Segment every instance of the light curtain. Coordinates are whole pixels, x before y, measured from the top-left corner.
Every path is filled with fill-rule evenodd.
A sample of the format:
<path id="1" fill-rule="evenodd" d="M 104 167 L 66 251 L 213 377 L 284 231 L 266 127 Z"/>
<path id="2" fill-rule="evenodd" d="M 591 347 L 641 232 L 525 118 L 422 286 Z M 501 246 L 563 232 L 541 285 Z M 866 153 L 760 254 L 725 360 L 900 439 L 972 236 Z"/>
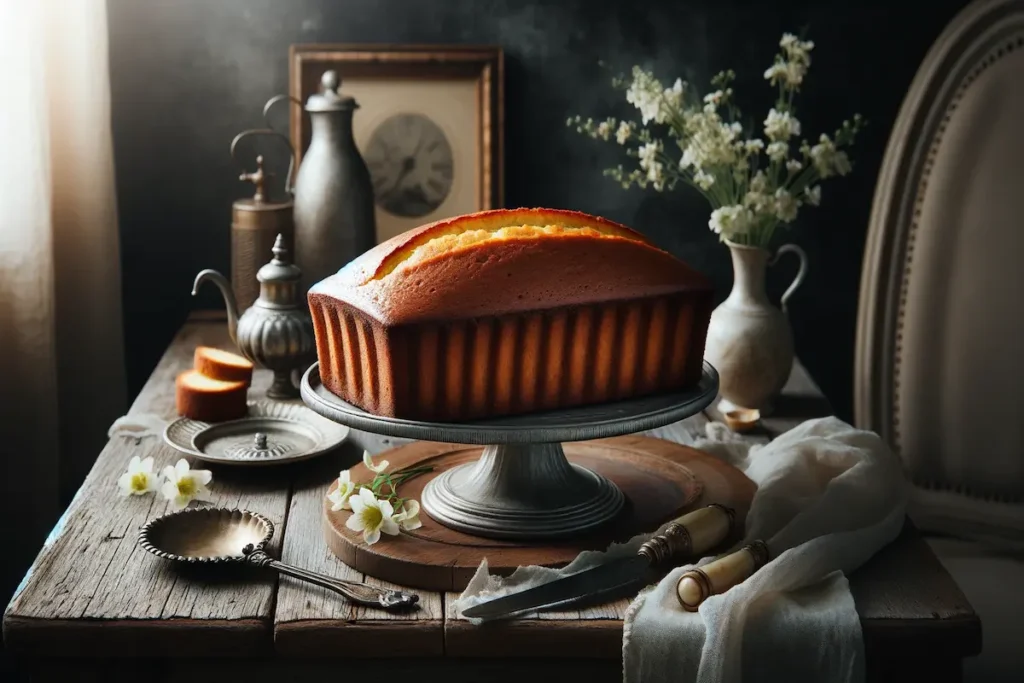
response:
<path id="1" fill-rule="evenodd" d="M 60 512 L 62 494 L 73 492 L 103 447 L 107 426 L 127 409 L 121 309 L 120 259 L 115 198 L 105 0 L 9 0 L 0 2 L 0 150 L 0 464 L 1 564 L 5 574 L 19 573 L 34 556 Z"/>

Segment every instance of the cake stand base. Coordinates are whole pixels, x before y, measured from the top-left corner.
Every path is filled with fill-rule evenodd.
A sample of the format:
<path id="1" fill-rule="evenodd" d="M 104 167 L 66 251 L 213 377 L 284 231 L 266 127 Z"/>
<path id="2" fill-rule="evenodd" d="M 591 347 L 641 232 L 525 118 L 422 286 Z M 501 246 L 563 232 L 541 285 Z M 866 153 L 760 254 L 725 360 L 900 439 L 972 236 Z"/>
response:
<path id="1" fill-rule="evenodd" d="M 421 513 L 422 527 L 393 536 L 384 535 L 376 544 L 366 545 L 361 534 L 346 527 L 350 510 L 333 511 L 329 498 L 323 498 L 323 533 L 329 549 L 342 561 L 369 576 L 408 587 L 438 591 L 462 591 L 486 557 L 491 573 L 508 574 L 520 566 L 564 566 L 584 550 L 604 550 L 613 542 L 622 542 L 642 533 L 653 532 L 664 523 L 692 509 L 715 502 L 735 508 L 740 529 L 756 487 L 744 474 L 721 460 L 686 446 L 650 437 L 626 436 L 600 440 L 567 443 L 563 446 L 568 464 L 612 482 L 626 499 L 618 515 L 600 527 L 568 538 L 538 540 L 482 537 L 475 532 L 466 533 Z M 476 466 L 482 447 L 418 441 L 380 454 L 380 458 L 387 459 L 395 470 L 426 465 L 434 470 L 410 479 L 400 486 L 400 495 L 424 501 L 426 489 L 449 473 Z M 349 469 L 354 482 L 366 483 L 373 475 L 360 463 Z"/>
<path id="2" fill-rule="evenodd" d="M 549 539 L 576 536 L 614 520 L 624 505 L 623 491 L 599 471 L 569 461 L 564 454 L 577 442 L 642 432 L 690 417 L 707 407 L 718 393 L 718 373 L 705 362 L 700 380 L 690 389 L 675 393 L 661 393 L 617 402 L 463 422 L 431 422 L 372 414 L 328 391 L 319 378 L 319 363 L 315 363 L 302 375 L 301 396 L 306 405 L 319 415 L 348 426 L 377 434 L 445 443 L 476 444 L 486 448 L 474 450 L 480 460 L 435 477 L 422 493 L 421 503 L 427 516 L 457 531 L 495 539 Z"/>
<path id="3" fill-rule="evenodd" d="M 486 446 L 478 461 L 451 469 L 434 478 L 424 489 L 421 503 L 426 513 L 441 523 L 465 533 L 492 538 L 556 538 L 574 535 L 602 526 L 618 514 L 624 503 L 623 493 L 605 477 L 578 465 L 572 465 L 566 458 L 561 445 L 557 444 L 515 444 Z"/>

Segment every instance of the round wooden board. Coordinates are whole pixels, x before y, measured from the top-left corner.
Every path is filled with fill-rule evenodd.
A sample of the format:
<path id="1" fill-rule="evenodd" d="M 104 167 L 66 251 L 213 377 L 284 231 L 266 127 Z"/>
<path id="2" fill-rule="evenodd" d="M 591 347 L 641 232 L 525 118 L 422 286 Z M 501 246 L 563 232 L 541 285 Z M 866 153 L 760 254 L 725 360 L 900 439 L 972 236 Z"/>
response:
<path id="1" fill-rule="evenodd" d="M 718 459 L 690 447 L 655 438 L 632 435 L 599 440 L 562 444 L 569 461 L 593 470 L 611 479 L 625 494 L 627 504 L 616 520 L 600 531 L 569 540 L 528 542 L 479 538 L 445 527 L 421 512 L 422 528 L 395 536 L 384 536 L 374 546 L 365 545 L 360 534 L 344 526 L 351 511 L 331 512 L 331 502 L 324 498 L 323 517 L 325 538 L 332 552 L 349 566 L 376 578 L 409 587 L 440 591 L 461 591 L 468 583 L 483 559 L 487 559 L 491 573 L 507 574 L 524 565 L 563 566 L 585 550 L 604 550 L 612 541 L 622 542 L 640 533 L 651 532 L 669 520 L 691 510 L 715 502 L 735 508 L 740 529 L 756 486 L 740 471 Z M 381 454 L 377 458 L 390 461 L 389 472 L 417 465 L 432 465 L 435 470 L 403 483 L 399 494 L 419 500 L 424 486 L 440 472 L 479 458 L 482 447 L 417 441 Z M 350 469 L 353 482 L 368 483 L 373 476 L 361 463 Z"/>

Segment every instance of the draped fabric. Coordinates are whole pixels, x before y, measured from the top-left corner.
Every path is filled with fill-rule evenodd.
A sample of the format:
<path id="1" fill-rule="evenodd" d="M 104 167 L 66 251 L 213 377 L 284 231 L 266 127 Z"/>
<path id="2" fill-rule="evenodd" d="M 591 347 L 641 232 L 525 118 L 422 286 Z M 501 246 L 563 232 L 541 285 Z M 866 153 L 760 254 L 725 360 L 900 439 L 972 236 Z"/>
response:
<path id="1" fill-rule="evenodd" d="M 107 12 L 105 0 L 0 2 L 0 89 L 5 103 L 0 108 L 0 313 L 0 496 L 2 567 L 5 583 L 25 570 L 60 513 L 63 499 L 76 489 L 103 446 L 108 425 L 126 410 L 119 251 L 110 120 L 110 91 L 107 46 Z M 0 585 L 0 596 L 12 587 Z"/>

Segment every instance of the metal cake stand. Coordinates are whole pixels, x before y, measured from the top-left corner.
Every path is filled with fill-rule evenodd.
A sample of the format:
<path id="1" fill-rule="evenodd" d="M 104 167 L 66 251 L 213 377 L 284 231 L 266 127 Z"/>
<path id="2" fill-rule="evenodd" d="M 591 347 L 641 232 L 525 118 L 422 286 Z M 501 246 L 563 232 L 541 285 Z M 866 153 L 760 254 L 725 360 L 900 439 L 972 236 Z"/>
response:
<path id="1" fill-rule="evenodd" d="M 621 490 L 607 478 L 567 461 L 561 443 L 631 434 L 667 425 L 698 413 L 714 400 L 719 386 L 718 372 L 705 360 L 700 382 L 693 390 L 579 408 L 460 423 L 425 422 L 373 415 L 341 399 L 321 385 L 318 362 L 313 364 L 302 377 L 300 393 L 306 405 L 321 416 L 356 429 L 387 436 L 450 443 L 484 445 L 480 460 L 442 472 L 425 485 L 421 502 L 423 509 L 439 523 L 475 536 L 494 538 L 535 539 L 572 536 L 599 526 L 614 518 L 625 504 Z"/>

